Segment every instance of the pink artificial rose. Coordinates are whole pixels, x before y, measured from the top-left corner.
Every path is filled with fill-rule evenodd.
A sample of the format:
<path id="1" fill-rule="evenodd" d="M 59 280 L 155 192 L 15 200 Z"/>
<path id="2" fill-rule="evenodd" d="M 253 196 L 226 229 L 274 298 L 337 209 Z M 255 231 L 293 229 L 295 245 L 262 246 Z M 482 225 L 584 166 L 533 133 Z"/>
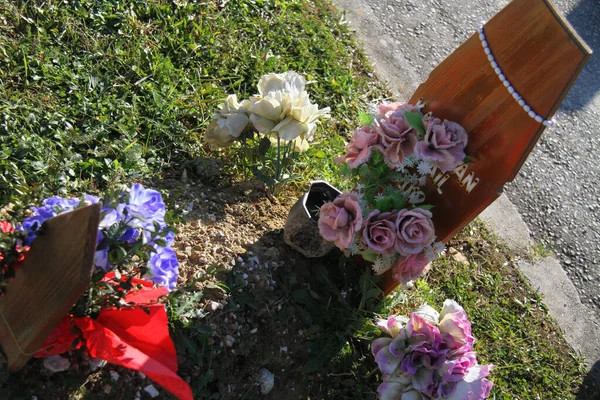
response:
<path id="1" fill-rule="evenodd" d="M 433 164 L 445 172 L 450 171 L 461 165 L 466 155 L 465 150 L 468 140 L 468 136 L 464 128 L 457 123 L 446 120 L 442 122 L 439 118 L 428 117 L 423 119 L 426 132 L 425 137 L 416 144 L 415 151 L 418 156 L 424 159 L 433 161 Z"/>
<path id="2" fill-rule="evenodd" d="M 403 209 L 397 213 L 396 227 L 397 237 L 395 245 L 396 250 L 403 256 L 410 256 L 421 252 L 424 247 L 432 243 L 434 239 L 434 226 L 431 219 L 432 215 L 429 211 L 419 208 L 415 208 L 411 210 Z"/>
<path id="3" fill-rule="evenodd" d="M 420 107 L 414 105 L 398 102 L 384 102 L 378 106 L 379 113 L 378 117 L 381 119 L 387 117 L 391 113 L 398 111 L 402 112 L 405 110 L 413 112 L 420 112 Z"/>
<path id="4" fill-rule="evenodd" d="M 359 231 L 362 225 L 362 210 L 360 205 L 358 195 L 355 193 L 350 192 L 339 195 L 333 202 L 325 203 L 321 208 L 318 224 L 320 234 L 327 240 L 334 242 L 337 247 L 343 250 L 351 246 L 355 233 Z"/>
<path id="5" fill-rule="evenodd" d="M 376 209 L 369 214 L 365 219 L 363 223 L 363 234 L 362 238 L 363 244 L 370 250 L 376 253 L 381 254 L 391 255 L 395 252 L 394 247 L 396 235 L 395 220 L 396 222 L 396 214 L 391 212 L 382 213 Z"/>
<path id="6" fill-rule="evenodd" d="M 406 285 L 408 283 L 425 275 L 429 269 L 429 264 L 430 260 L 423 252 L 405 257 L 399 257 L 397 263 L 393 266 L 392 273 L 393 279 L 397 281 L 402 285 Z"/>
<path id="7" fill-rule="evenodd" d="M 348 152 L 345 156 L 340 157 L 335 160 L 337 162 L 346 162 L 350 168 L 355 168 L 368 161 L 371 156 L 371 151 L 375 148 L 382 152 L 381 146 L 379 143 L 379 137 L 376 131 L 370 126 L 366 125 L 354 131 L 354 136 L 350 143 L 345 147 Z"/>
<path id="8" fill-rule="evenodd" d="M 418 135 L 414 128 L 409 125 L 404 115 L 404 108 L 400 108 L 395 111 L 389 112 L 383 118 L 379 120 L 377 128 L 384 151 L 384 156 L 387 164 L 393 167 L 399 166 L 404 162 L 405 158 L 413 154 L 416 145 L 418 141 Z"/>
<path id="9" fill-rule="evenodd" d="M 471 324 L 465 311 L 459 304 L 451 300 L 446 300 L 440 313 L 439 326 L 441 334 L 448 346 L 450 357 L 458 357 L 471 351 L 475 340 L 471 331 Z"/>

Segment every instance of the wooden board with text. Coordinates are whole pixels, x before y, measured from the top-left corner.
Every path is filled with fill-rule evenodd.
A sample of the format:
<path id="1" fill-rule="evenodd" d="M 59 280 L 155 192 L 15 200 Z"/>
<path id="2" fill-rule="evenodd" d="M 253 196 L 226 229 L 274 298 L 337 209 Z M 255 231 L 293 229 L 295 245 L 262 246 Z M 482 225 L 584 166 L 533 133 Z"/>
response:
<path id="1" fill-rule="evenodd" d="M 432 211 L 438 240 L 445 242 L 472 220 L 501 194 L 504 184 L 514 178 L 546 127 L 529 116 L 511 95 L 494 70 L 485 52 L 476 27 L 472 27 L 476 33 L 433 70 L 426 81 L 420 85 L 410 100 L 411 105 L 422 99 L 427 105 L 423 112 L 432 111 L 436 117 L 457 122 L 465 127 L 470 137 L 466 150 L 472 161 L 449 173 L 434 171 L 425 190 L 427 203 L 435 205 Z M 535 112 L 547 120 L 551 119 L 591 55 L 591 51 L 568 23 L 548 0 L 514 0 L 483 26 L 488 45 L 504 75 Z M 385 293 L 392 291 L 397 285 L 388 270 L 380 284 Z"/>

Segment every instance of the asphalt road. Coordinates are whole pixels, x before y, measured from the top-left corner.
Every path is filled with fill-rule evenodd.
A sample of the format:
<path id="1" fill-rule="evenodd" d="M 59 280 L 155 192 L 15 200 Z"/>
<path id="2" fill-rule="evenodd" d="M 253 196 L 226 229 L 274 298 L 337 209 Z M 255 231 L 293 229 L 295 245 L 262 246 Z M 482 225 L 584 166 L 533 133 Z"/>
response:
<path id="1" fill-rule="evenodd" d="M 516 206 L 528 226 L 539 249 L 543 247 L 552 251 L 560 261 L 563 268 L 578 290 L 582 301 L 600 316 L 600 0 L 556 0 L 554 4 L 595 52 L 556 115 L 557 126 L 545 132 L 515 180 L 504 189 L 508 196 Z M 401 99 L 407 99 L 435 66 L 470 36 L 474 33 L 480 21 L 487 20 L 507 4 L 508 0 L 333 0 L 341 8 L 347 12 L 346 18 L 357 33 L 375 67 L 377 74 L 388 82 Z"/>

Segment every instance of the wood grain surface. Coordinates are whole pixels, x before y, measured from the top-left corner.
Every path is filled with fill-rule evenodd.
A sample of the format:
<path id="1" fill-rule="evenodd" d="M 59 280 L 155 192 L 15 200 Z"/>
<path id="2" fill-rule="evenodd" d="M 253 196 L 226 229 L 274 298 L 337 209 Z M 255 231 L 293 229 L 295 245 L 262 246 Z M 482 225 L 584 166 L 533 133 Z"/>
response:
<path id="1" fill-rule="evenodd" d="M 9 370 L 14 371 L 19 370 L 37 350 L 57 324 L 68 312 L 89 285 L 93 269 L 93 263 L 101 212 L 102 204 L 95 204 L 48 219 L 43 225 L 41 234 L 36 237 L 13 281 L 8 285 L 7 292 L 0 300 L 0 342 L 8 360 Z"/>

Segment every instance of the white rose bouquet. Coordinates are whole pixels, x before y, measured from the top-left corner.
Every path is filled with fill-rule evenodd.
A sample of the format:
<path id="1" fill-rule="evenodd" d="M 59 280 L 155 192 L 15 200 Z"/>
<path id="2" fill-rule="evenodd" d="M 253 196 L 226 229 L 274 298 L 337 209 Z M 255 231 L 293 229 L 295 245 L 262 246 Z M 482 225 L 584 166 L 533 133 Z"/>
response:
<path id="1" fill-rule="evenodd" d="M 204 141 L 214 148 L 221 148 L 240 142 L 244 151 L 245 162 L 250 164 L 254 175 L 271 186 L 286 178 L 285 172 L 289 170 L 295 154 L 306 150 L 313 139 L 317 124 L 321 118 L 329 117 L 330 107 L 319 109 L 318 105 L 312 103 L 306 88 L 307 82 L 303 76 L 293 71 L 289 71 L 281 74 L 271 73 L 260 78 L 258 85 L 258 94 L 240 102 L 235 94 L 228 96 L 213 115 L 213 120 L 205 132 Z M 258 160 L 258 165 L 251 165 Z"/>

